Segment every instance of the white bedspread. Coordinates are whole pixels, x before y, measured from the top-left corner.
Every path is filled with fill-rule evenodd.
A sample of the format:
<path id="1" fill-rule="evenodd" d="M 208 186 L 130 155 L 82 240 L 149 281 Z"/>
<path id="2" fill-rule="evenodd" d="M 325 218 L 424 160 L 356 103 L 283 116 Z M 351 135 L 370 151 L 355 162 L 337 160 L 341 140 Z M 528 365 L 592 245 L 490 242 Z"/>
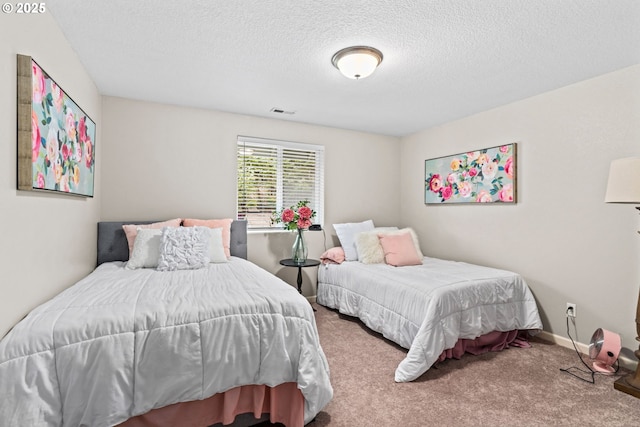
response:
<path id="1" fill-rule="evenodd" d="M 339 265 L 331 264 L 319 268 L 317 300 L 322 305 L 337 309 L 342 313 L 360 318 L 367 326 L 403 347 L 409 349 L 407 356 L 396 369 L 395 379 L 398 383 L 415 380 L 430 368 L 444 350 L 453 347 L 458 339 L 473 339 L 492 331 L 507 331 L 517 329 L 541 329 L 542 325 L 534 298 L 522 277 L 512 272 L 468 264 L 425 257 L 421 266 L 395 267 L 384 264 L 365 264 L 358 262 L 345 262 Z"/>
<path id="2" fill-rule="evenodd" d="M 209 264 L 205 269 L 161 272 L 150 269 L 126 270 L 121 262 L 103 264 L 87 277 L 48 302 L 35 309 L 0 342 L 0 426 L 111 426 L 153 409 L 179 402 L 203 399 L 241 385 L 262 384 L 273 386 L 286 382 L 296 382 L 305 397 L 305 423 L 310 421 L 332 398 L 328 364 L 319 342 L 314 315 L 310 305 L 295 289 L 252 263 L 233 257 L 229 263 Z"/>

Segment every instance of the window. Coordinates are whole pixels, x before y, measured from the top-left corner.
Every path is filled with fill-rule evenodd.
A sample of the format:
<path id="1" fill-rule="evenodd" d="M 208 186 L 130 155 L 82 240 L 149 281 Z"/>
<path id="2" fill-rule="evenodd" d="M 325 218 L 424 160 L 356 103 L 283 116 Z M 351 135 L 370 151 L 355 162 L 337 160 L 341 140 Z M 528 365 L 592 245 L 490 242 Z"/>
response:
<path id="1" fill-rule="evenodd" d="M 282 226 L 271 224 L 272 213 L 294 205 L 299 201 L 306 200 L 310 202 L 309 206 L 317 212 L 313 223 L 323 224 L 324 184 L 324 146 L 239 136 L 237 142 L 237 168 L 238 172 L 237 189 L 237 218 L 248 220 L 248 228 L 269 228 Z"/>

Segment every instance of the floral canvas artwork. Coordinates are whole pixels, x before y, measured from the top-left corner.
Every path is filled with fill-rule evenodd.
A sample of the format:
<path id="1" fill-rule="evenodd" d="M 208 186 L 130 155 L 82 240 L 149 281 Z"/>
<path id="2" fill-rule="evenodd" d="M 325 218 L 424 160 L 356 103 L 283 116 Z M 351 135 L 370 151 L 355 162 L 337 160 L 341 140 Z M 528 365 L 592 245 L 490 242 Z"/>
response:
<path id="1" fill-rule="evenodd" d="M 33 189 L 47 190 L 84 196 L 92 197 L 94 192 L 95 148 L 96 125 L 84 112 L 50 77 L 35 61 L 31 60 L 31 185 Z"/>
<path id="2" fill-rule="evenodd" d="M 516 203 L 516 143 L 504 145 L 472 151 L 455 155 L 425 160 L 425 204 L 474 203 Z"/>

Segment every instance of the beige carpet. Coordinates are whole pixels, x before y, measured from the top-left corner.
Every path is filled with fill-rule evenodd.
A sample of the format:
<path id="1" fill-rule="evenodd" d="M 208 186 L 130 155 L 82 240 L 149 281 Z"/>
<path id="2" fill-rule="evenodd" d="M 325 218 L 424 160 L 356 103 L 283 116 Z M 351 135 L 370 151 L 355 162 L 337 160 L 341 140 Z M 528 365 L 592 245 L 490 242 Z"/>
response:
<path id="1" fill-rule="evenodd" d="M 513 348 L 500 352 L 476 356 L 466 355 L 460 360 L 447 360 L 432 368 L 415 382 L 398 384 L 394 382 L 394 369 L 405 356 L 406 351 L 369 330 L 359 321 L 315 304 L 316 318 L 322 346 L 329 361 L 334 398 L 308 427 L 337 426 L 361 427 L 370 426 L 550 426 L 556 425 L 577 426 L 640 426 L 640 400 L 615 390 L 612 385 L 616 377 L 596 376 L 595 385 L 584 383 L 559 369 L 582 365 L 574 351 L 539 340 L 532 341 L 533 347 L 528 349 Z"/>

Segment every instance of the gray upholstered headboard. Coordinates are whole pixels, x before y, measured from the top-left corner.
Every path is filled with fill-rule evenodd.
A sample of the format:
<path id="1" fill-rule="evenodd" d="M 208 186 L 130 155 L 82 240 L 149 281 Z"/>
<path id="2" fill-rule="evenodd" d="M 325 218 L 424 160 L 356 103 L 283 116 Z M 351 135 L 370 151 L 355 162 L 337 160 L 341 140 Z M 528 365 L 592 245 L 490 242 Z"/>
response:
<path id="1" fill-rule="evenodd" d="M 147 224 L 159 221 L 107 221 L 98 223 L 97 261 L 97 265 L 107 262 L 114 261 L 127 261 L 129 254 L 128 243 L 122 226 L 126 224 Z M 234 220 L 231 225 L 231 234 L 230 251 L 231 255 L 246 259 L 247 257 L 247 234 L 246 221 Z"/>

